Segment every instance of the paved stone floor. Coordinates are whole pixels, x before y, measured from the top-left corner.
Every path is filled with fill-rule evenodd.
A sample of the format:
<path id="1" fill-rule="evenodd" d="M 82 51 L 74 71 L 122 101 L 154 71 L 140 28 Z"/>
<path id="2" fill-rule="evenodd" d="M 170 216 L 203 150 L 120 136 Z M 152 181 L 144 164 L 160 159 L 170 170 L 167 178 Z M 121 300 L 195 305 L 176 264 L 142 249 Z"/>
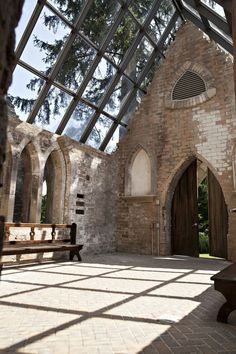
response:
<path id="1" fill-rule="evenodd" d="M 162 258 L 125 254 L 110 254 L 90 257 L 84 256 L 83 263 L 71 262 L 32 264 L 4 268 L 0 285 L 0 353 L 74 354 L 118 354 L 185 353 L 236 353 L 236 311 L 230 315 L 229 324 L 217 323 L 215 319 L 220 306 L 224 301 L 224 297 L 213 289 L 210 277 L 229 264 L 223 261 L 178 257 Z"/>

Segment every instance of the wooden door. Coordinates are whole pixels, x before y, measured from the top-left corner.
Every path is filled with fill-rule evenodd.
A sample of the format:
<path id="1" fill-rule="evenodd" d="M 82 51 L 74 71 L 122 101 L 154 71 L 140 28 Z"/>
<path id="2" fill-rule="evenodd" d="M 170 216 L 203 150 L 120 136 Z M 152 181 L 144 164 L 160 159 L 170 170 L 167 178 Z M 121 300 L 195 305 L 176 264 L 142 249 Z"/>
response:
<path id="1" fill-rule="evenodd" d="M 172 233 L 172 254 L 177 254 L 198 257 L 199 253 L 198 228 L 197 223 L 197 179 L 196 175 L 197 159 L 186 169 L 179 181 L 174 193 L 172 204 L 171 219 Z"/>
<path id="2" fill-rule="evenodd" d="M 215 256 L 223 258 L 227 258 L 227 244 L 228 222 L 228 214 L 222 190 L 218 182 L 212 172 L 208 168 L 208 203 L 209 225 L 209 255 Z"/>

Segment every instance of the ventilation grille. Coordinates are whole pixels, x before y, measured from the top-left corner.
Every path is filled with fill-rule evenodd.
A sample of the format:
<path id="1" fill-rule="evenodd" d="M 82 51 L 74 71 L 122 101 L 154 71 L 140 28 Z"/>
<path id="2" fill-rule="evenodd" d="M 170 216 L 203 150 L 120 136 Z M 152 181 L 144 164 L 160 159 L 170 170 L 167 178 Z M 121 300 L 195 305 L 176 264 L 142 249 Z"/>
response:
<path id="1" fill-rule="evenodd" d="M 197 74 L 194 72 L 190 71 L 186 71 L 179 79 L 175 85 L 174 90 L 173 88 L 172 99 L 175 100 L 182 100 L 198 96 L 199 95 L 206 91 L 206 88 L 205 83 L 201 77 Z"/>

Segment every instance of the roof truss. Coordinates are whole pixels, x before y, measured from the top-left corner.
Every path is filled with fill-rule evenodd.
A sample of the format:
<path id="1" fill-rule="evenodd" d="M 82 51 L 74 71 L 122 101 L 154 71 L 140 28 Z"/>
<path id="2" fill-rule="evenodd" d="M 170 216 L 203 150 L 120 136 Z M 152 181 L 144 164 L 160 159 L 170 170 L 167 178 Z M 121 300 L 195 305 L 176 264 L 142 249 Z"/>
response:
<path id="1" fill-rule="evenodd" d="M 44 82 L 26 121 L 34 124 L 41 109 L 51 89 L 56 88 L 71 98 L 70 102 L 62 115 L 56 119 L 59 120 L 54 132 L 58 134 L 63 134 L 67 132 L 67 127 L 71 120 L 78 105 L 82 105 L 92 112 L 91 116 L 84 126 L 78 140 L 83 143 L 87 143 L 99 122 L 101 117 L 109 123 L 106 130 L 96 147 L 103 151 L 107 148 L 115 132 L 119 127 L 126 128 L 130 114 L 130 108 L 138 95 L 146 94 L 144 83 L 150 72 L 163 59 L 167 44 L 174 39 L 176 29 L 182 21 L 189 20 L 202 30 L 228 52 L 233 54 L 231 1 L 215 0 L 215 6 L 221 6 L 225 16 L 221 15 L 203 1 L 197 0 L 153 0 L 151 8 L 146 15 L 143 22 L 139 21 L 131 10 L 131 5 L 139 2 L 135 0 L 118 0 L 119 10 L 114 19 L 100 46 L 93 42 L 81 29 L 86 18 L 93 4 L 93 0 L 85 1 L 78 17 L 73 24 L 54 4 L 55 0 L 38 0 L 17 47 L 16 52 L 16 65 L 26 70 Z M 22 59 L 22 55 L 40 17 L 46 8 L 68 28 L 69 33 L 61 50 L 52 68 L 48 74 L 35 68 L 33 64 Z M 90 48 L 94 51 L 95 55 L 93 60 L 76 91 L 56 79 L 64 63 L 77 36 Z M 133 25 L 137 27 L 137 32 L 129 48 L 126 52 L 122 60 L 118 63 L 108 55 L 107 48 L 114 39 L 115 34 L 123 19 L 128 16 L 131 20 Z M 114 73 L 100 101 L 93 102 L 85 96 L 85 92 L 102 59 L 114 69 Z M 152 50 L 141 71 L 137 77 L 133 77 L 127 69 L 143 40 L 148 41 L 148 45 Z M 157 22 L 157 15 L 163 3 L 170 1 L 173 10 L 164 26 L 160 23 L 162 30 L 159 36 L 155 39 L 150 32 L 150 24 Z M 121 79 L 128 82 L 129 89 L 122 102 L 117 113 L 109 112 L 106 108 Z"/>

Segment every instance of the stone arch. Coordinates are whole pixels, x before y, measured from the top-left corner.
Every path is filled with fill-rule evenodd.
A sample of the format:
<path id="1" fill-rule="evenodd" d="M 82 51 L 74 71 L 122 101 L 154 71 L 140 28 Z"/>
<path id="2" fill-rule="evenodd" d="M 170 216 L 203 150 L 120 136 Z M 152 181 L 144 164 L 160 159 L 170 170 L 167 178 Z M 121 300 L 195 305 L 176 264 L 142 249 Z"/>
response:
<path id="1" fill-rule="evenodd" d="M 12 148 L 9 142 L 7 142 L 6 151 L 6 158 L 4 163 L 3 166 L 2 172 L 0 176 L 0 181 L 1 185 L 0 190 L 0 214 L 4 216 L 6 220 L 9 220 L 9 213 L 11 198 L 11 187 L 12 173 L 13 159 L 13 155 Z"/>
<path id="2" fill-rule="evenodd" d="M 49 153 L 44 166 L 44 169 L 42 183 L 46 181 L 47 188 L 47 192 L 45 200 L 45 218 L 44 223 L 63 223 L 63 218 L 64 212 L 63 214 L 65 191 L 65 174 L 66 176 L 65 163 L 62 154 L 58 150 L 54 150 Z"/>
<path id="3" fill-rule="evenodd" d="M 162 212 L 162 216 L 163 220 L 164 230 L 163 229 L 165 240 L 167 245 L 166 250 L 166 254 L 171 254 L 171 211 L 173 195 L 177 185 L 182 175 L 190 165 L 195 159 L 204 163 L 207 167 L 212 173 L 219 184 L 222 190 L 223 195 L 226 203 L 227 199 L 224 190 L 217 171 L 204 157 L 198 154 L 193 154 L 186 157 L 181 160 L 173 171 L 169 178 L 167 182 L 165 191 L 163 197 L 164 202 Z"/>
<path id="4" fill-rule="evenodd" d="M 146 149 L 139 145 L 132 154 L 130 158 L 126 167 L 126 174 L 125 193 L 126 195 L 135 196 L 148 195 L 152 194 L 153 188 L 153 171 L 151 159 Z"/>
<path id="5" fill-rule="evenodd" d="M 233 146 L 232 153 L 232 166 L 233 182 L 233 190 L 236 191 L 236 143 L 235 141 Z"/>
<path id="6" fill-rule="evenodd" d="M 39 189 L 39 180 L 40 170 L 39 159 L 37 151 L 33 143 L 30 142 L 20 149 L 19 148 L 18 154 L 14 155 L 18 162 L 15 165 L 16 172 L 15 175 L 15 196 L 14 200 L 13 221 L 32 222 L 38 222 L 37 208 Z"/>

